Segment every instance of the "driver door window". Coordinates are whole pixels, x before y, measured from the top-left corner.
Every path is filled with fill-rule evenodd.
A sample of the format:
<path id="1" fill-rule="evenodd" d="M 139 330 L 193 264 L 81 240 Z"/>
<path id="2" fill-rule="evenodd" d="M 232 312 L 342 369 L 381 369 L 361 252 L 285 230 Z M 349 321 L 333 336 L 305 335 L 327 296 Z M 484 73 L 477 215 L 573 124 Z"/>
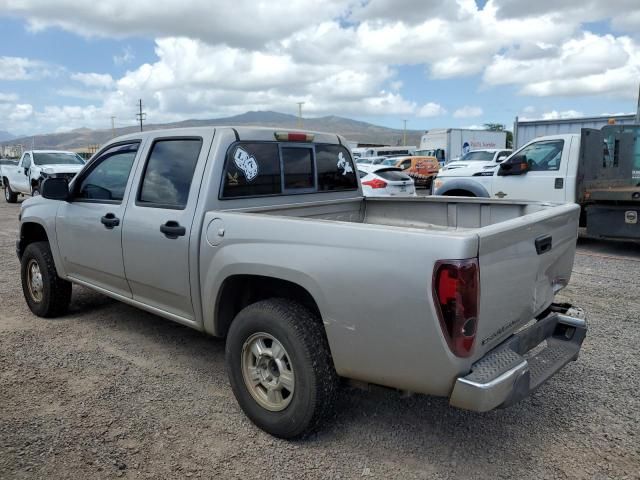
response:
<path id="1" fill-rule="evenodd" d="M 23 162 L 22 167 L 26 169 L 30 168 L 31 164 L 31 155 L 26 153 Z"/>
<path id="2" fill-rule="evenodd" d="M 526 160 L 529 166 L 530 171 L 559 171 L 564 144 L 564 140 L 552 140 L 550 141 L 544 141 L 533 143 L 519 152 L 519 155 L 526 156 Z"/>
<path id="3" fill-rule="evenodd" d="M 74 196 L 75 200 L 102 203 L 112 203 L 119 204 L 123 199 L 128 179 L 138 147 L 138 143 L 133 144 L 119 145 L 106 151 L 94 164 L 88 173 L 80 181 Z"/>

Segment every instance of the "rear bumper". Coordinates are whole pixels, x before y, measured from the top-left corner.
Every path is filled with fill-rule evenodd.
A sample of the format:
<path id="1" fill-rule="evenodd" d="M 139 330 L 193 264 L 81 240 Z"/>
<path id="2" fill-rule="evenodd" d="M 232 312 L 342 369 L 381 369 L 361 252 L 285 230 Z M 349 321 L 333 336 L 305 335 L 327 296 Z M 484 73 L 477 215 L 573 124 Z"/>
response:
<path id="1" fill-rule="evenodd" d="M 587 331 L 587 325 L 585 319 L 554 312 L 531 326 L 513 335 L 474 364 L 469 374 L 456 380 L 450 399 L 450 404 L 459 408 L 482 412 L 488 411 L 498 407 L 507 407 L 524 398 L 571 361 L 576 360 Z M 541 344 L 546 341 L 546 346 Z"/>

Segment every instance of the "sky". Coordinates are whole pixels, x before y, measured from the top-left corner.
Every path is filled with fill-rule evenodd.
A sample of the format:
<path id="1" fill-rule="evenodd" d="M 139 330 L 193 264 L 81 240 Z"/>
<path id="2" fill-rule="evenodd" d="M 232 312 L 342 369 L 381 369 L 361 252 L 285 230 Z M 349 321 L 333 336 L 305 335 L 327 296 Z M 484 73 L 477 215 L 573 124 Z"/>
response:
<path id="1" fill-rule="evenodd" d="M 491 122 L 512 126 L 515 117 L 534 119 L 635 112 L 640 80 L 640 0 L 323 0 L 233 0 L 104 0 L 96 3 L 83 0 L 0 0 L 0 130 L 21 134 L 61 132 L 79 128 L 110 128 L 113 116 L 116 126 L 134 125 L 138 99 L 142 99 L 148 122 L 159 123 L 197 118 L 217 118 L 261 109 L 297 114 L 297 102 L 303 102 L 304 117 L 337 115 L 401 129 L 405 119 L 408 128 L 475 127 Z"/>

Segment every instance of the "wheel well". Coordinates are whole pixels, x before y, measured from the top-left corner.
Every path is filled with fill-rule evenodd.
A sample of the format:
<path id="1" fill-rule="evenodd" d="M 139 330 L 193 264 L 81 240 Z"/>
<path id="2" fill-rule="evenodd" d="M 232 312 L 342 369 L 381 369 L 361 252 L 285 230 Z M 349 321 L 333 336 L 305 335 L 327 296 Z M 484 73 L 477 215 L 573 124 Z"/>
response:
<path id="1" fill-rule="evenodd" d="M 442 194 L 445 196 L 461 196 L 472 197 L 476 197 L 476 195 L 471 192 L 467 190 L 461 189 L 454 189 Z"/>
<path id="2" fill-rule="evenodd" d="M 34 223 L 26 223 L 22 225 L 20 236 L 19 254 L 21 256 L 28 245 L 35 242 L 42 241 L 48 241 L 48 237 L 44 228 L 40 224 Z"/>
<path id="3" fill-rule="evenodd" d="M 218 336 L 225 337 L 234 318 L 243 308 L 260 300 L 276 297 L 294 300 L 305 306 L 319 319 L 321 318 L 319 309 L 314 299 L 307 290 L 299 285 L 289 281 L 271 277 L 252 275 L 235 275 L 226 279 L 219 291 L 215 310 L 216 316 L 215 329 Z"/>
<path id="4" fill-rule="evenodd" d="M 35 179 L 32 178 L 31 180 L 31 184 L 32 188 L 35 187 L 39 185 L 39 180 Z"/>

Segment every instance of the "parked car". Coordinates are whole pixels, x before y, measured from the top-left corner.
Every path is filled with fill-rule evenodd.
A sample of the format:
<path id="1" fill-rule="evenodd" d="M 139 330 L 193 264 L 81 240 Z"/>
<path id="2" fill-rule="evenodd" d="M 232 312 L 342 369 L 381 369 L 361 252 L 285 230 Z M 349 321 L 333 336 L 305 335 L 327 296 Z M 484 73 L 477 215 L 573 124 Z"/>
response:
<path id="1" fill-rule="evenodd" d="M 66 313 L 74 282 L 155 314 L 226 340 L 225 355 L 231 388 L 244 412 L 257 426 L 278 437 L 291 438 L 310 432 L 331 414 L 339 377 L 420 393 L 448 397 L 451 405 L 480 412 L 514 404 L 578 356 L 586 331 L 586 322 L 554 302 L 554 295 L 568 284 L 574 260 L 579 210 L 577 205 L 438 197 L 365 198 L 345 139 L 335 134 L 296 132 L 241 126 L 193 128 L 140 132 L 116 138 L 102 148 L 74 178 L 50 177 L 42 183 L 42 195 L 22 202 L 17 250 L 25 302 L 35 315 L 48 318 Z"/>
<path id="2" fill-rule="evenodd" d="M 407 196 L 414 196 L 416 195 L 414 182 L 412 178 L 405 173 L 400 168 L 394 167 L 388 167 L 381 165 L 377 165 L 373 168 L 366 170 L 359 168 L 359 174 L 362 186 L 363 194 L 367 197 Z"/>
<path id="3" fill-rule="evenodd" d="M 608 125 L 599 130 L 593 129 L 583 129 L 580 134 L 568 134 L 539 137 L 531 141 L 495 167 L 474 168 L 470 167 L 441 171 L 434 182 L 436 195 L 505 198 L 530 201 L 575 202 L 582 208 L 581 225 L 587 228 L 587 234 L 602 238 L 640 238 L 640 125 Z"/>
<path id="4" fill-rule="evenodd" d="M 4 190 L 5 200 L 9 203 L 15 203 L 19 195 L 29 195 L 34 196 L 39 195 L 42 181 L 46 178 L 63 177 L 69 180 L 80 170 L 85 163 L 81 157 L 73 152 L 49 150 L 30 150 L 24 152 L 17 166 L 2 166 L 1 179 Z"/>
<path id="5" fill-rule="evenodd" d="M 442 169 L 443 171 L 461 168 L 471 167 L 481 169 L 485 167 L 495 167 L 509 156 L 513 151 L 509 149 L 483 149 L 481 150 L 474 150 L 465 154 L 460 158 L 445 164 Z"/>
<path id="6" fill-rule="evenodd" d="M 439 173 L 440 165 L 436 157 L 430 156 L 412 156 L 410 157 L 400 157 L 396 158 L 396 166 L 400 168 L 412 178 L 413 178 L 416 185 L 422 186 L 427 188 L 431 188 L 433 178 Z"/>

